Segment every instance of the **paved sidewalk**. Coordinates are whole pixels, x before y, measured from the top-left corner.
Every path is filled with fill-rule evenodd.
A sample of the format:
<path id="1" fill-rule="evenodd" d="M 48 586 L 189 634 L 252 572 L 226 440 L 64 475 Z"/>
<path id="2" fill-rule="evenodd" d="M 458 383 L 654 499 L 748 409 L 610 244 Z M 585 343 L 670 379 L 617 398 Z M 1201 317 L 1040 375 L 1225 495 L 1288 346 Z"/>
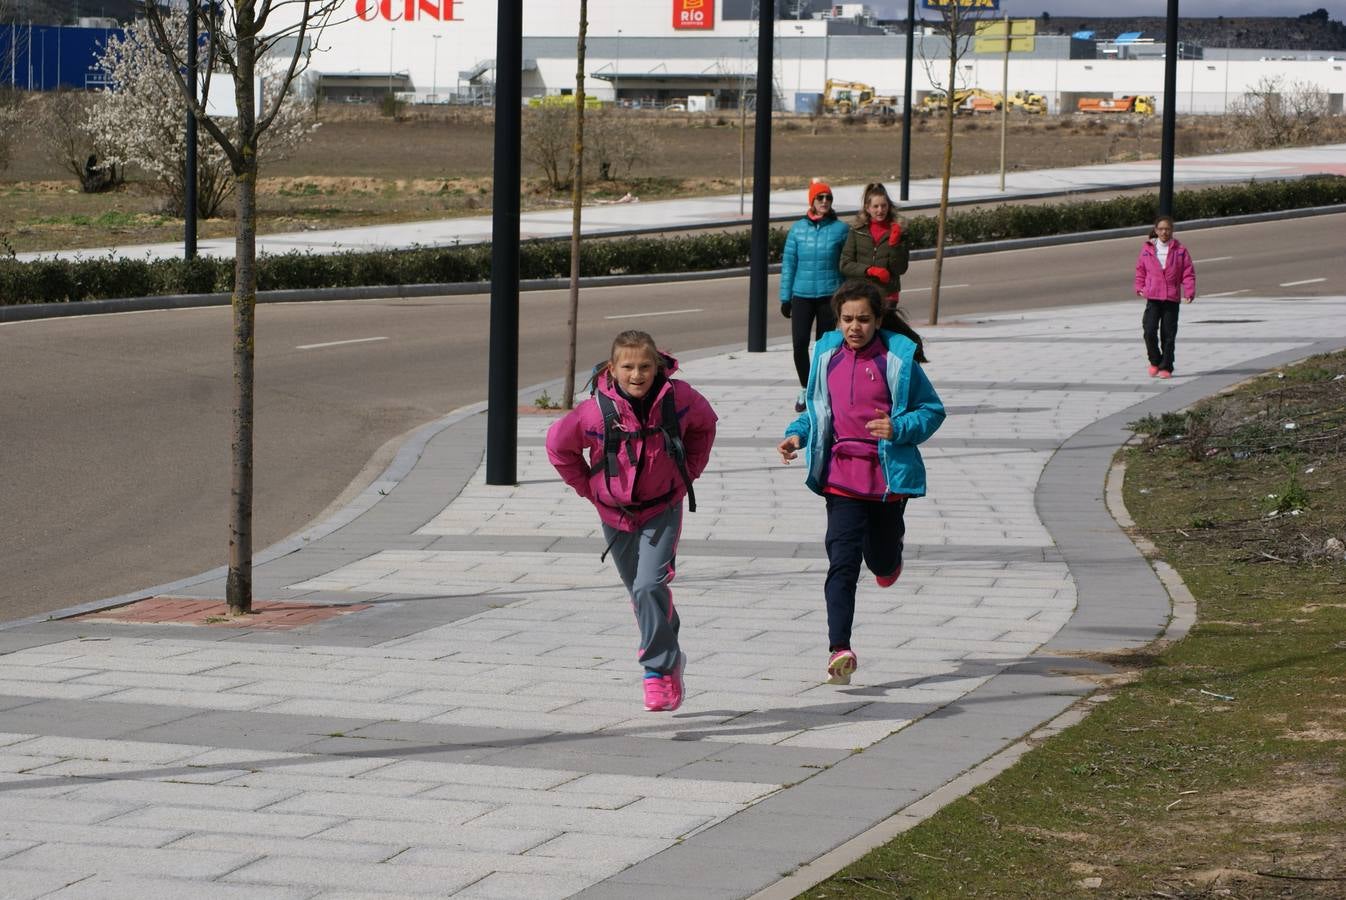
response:
<path id="1" fill-rule="evenodd" d="M 366 607 L 284 631 L 63 620 L 0 628 L 0 880 L 5 898 L 273 898 L 436 897 L 733 898 L 749 896 L 882 821 L 891 829 L 916 821 L 932 804 L 913 805 L 1076 703 L 1091 690 L 1075 651 L 1138 646 L 1162 631 L 1168 615 L 1168 595 L 1102 506 L 1104 474 L 1129 420 L 1182 406 L 1280 362 L 1346 344 L 1346 295 L 1313 299 L 1209 298 L 1183 310 L 1177 377 L 1166 383 L 1145 377 L 1137 303 L 1114 303 L 963 321 L 928 329 L 931 376 L 951 414 L 925 451 L 932 496 L 909 506 L 907 568 L 893 589 L 861 583 L 856 634 L 861 666 L 851 687 L 825 687 L 823 506 L 773 454 L 795 391 L 787 350 L 685 354 L 685 377 L 708 395 L 722 419 L 713 460 L 698 487 L 699 512 L 686 517 L 676 589 L 689 663 L 687 703 L 675 714 L 643 713 L 630 610 L 602 551 L 595 513 L 558 482 L 541 445 L 550 417 L 522 416 L 519 486 L 486 487 L 480 466 L 484 416 L 468 409 L 426 429 L 350 510 L 269 555 L 257 571 L 258 599 Z M 218 572 L 170 591 L 199 599 L 223 596 Z"/>
<path id="2" fill-rule="evenodd" d="M 491 241 L 491 216 L 478 216 L 420 222 L 258 236 L 258 253 L 312 252 L 316 253 L 478 243 Z M 951 182 L 950 198 L 955 204 L 1058 195 L 1073 192 L 1158 186 L 1159 160 L 1131 162 L 1007 173 L 1005 192 L 999 190 L 999 174 L 955 177 Z M 1346 144 L 1180 158 L 1175 161 L 1174 180 L 1178 188 L 1329 173 L 1346 175 Z M 749 193 L 740 215 L 738 194 L 626 204 L 591 205 L 584 208 L 583 227 L 585 235 L 743 223 L 752 220 L 752 199 Z M 161 244 L 17 254 L 22 261 L 38 258 L 99 258 L 111 254 L 141 258 L 179 258 L 183 253 L 181 241 Z M 568 208 L 530 212 L 521 215 L 521 234 L 524 239 L 570 236 L 572 215 Z M 938 207 L 941 185 L 939 179 L 912 180 L 906 210 Z M 773 218 L 794 218 L 802 213 L 803 187 L 770 194 L 770 213 Z M 859 209 L 863 185 L 833 185 L 838 210 Z M 235 241 L 230 237 L 199 241 L 198 250 L 202 256 L 232 257 Z M 899 179 L 879 171 L 875 177 L 886 182 L 896 198 Z"/>

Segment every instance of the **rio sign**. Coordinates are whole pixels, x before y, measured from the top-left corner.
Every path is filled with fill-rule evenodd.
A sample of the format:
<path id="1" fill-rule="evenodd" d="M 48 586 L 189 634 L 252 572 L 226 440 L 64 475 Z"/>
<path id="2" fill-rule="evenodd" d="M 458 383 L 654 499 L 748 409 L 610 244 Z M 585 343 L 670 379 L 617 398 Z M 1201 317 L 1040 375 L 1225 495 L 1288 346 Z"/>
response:
<path id="1" fill-rule="evenodd" d="M 680 30 L 691 29 L 708 30 L 714 28 L 714 0 L 673 0 L 673 28 Z"/>

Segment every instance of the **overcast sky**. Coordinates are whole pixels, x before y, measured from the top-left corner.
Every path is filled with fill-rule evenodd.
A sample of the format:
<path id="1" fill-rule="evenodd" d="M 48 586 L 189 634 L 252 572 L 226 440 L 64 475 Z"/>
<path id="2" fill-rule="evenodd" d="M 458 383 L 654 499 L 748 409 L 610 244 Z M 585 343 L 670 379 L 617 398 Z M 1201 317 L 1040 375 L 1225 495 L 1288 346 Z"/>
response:
<path id="1" fill-rule="evenodd" d="M 1323 7 L 1331 18 L 1340 21 L 1346 18 L 1346 5 L 1338 0 L 1255 0 L 1179 0 L 1180 15 L 1197 17 L 1234 16 L 1298 16 Z M 1167 0 L 1136 0 L 1121 6 L 1114 0 L 1002 0 L 1001 8 L 1012 16 L 1037 16 L 1045 11 L 1055 15 L 1101 16 L 1116 15 L 1123 7 L 1126 16 L 1164 16 L 1167 12 Z M 907 4 L 898 0 L 869 0 L 869 5 L 882 17 L 905 17 Z M 917 9 L 922 3 L 917 0 Z"/>

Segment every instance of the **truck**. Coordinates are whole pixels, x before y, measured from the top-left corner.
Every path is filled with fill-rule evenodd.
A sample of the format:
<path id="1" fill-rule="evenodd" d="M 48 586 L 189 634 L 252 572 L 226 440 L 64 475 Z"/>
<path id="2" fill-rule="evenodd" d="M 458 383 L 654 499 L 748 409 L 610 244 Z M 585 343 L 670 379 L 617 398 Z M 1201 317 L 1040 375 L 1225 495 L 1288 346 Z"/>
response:
<path id="1" fill-rule="evenodd" d="M 1078 100 L 1077 107 L 1079 112 L 1087 114 L 1097 114 L 1128 113 L 1142 115 L 1153 115 L 1155 111 L 1155 98 L 1151 96 L 1128 95 L 1114 98 L 1093 98 L 1085 97 Z"/>

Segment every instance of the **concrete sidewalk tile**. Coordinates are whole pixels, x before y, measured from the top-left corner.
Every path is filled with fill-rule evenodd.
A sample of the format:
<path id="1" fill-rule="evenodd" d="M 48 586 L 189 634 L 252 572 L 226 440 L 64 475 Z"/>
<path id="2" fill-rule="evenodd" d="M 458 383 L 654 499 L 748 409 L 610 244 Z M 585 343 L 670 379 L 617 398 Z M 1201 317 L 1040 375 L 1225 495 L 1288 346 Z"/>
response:
<path id="1" fill-rule="evenodd" d="M 433 847 L 506 854 L 523 853 L 558 837 L 562 832 L 558 829 L 531 827 L 526 822 L 516 822 L 500 827 L 489 827 L 470 822 L 466 824 L 352 818 L 313 836 L 320 841 L 370 843 L 387 845 Z"/>
<path id="2" fill-rule="evenodd" d="M 55 892 L 73 883 L 77 883 L 94 875 L 91 870 L 74 867 L 58 872 L 17 867 L 4 863 L 0 863 L 0 883 L 3 883 L 5 900 L 36 900 L 40 897 L 49 897 Z"/>
<path id="3" fill-rule="evenodd" d="M 671 799 L 704 800 L 743 804 L 752 802 L 779 789 L 780 785 L 742 782 L 706 781 L 673 777 L 647 777 L 591 773 L 556 787 L 555 792 L 633 793 L 640 796 Z"/>
<path id="4" fill-rule="evenodd" d="M 369 779 L 401 779 L 446 784 L 457 784 L 488 787 L 507 787 L 538 790 L 548 790 L 559 786 L 568 787 L 582 772 L 487 765 L 469 765 L 441 762 L 432 762 L 414 759 L 404 759 L 367 774 Z"/>
<path id="5" fill-rule="evenodd" d="M 574 859 L 587 859 L 629 865 L 660 852 L 671 844 L 670 839 L 628 837 L 616 835 L 567 832 L 526 851 L 526 857 Z"/>
<path id="6" fill-rule="evenodd" d="M 485 900 L 563 900 L 596 882 L 596 878 L 557 873 L 531 874 L 504 872 L 495 872 L 469 886 L 453 896 L 465 898 L 479 898 Z"/>
<path id="7" fill-rule="evenodd" d="M 298 774 L 287 771 L 284 766 L 259 772 L 245 772 L 230 780 L 228 786 L 286 792 L 291 795 L 303 792 L 319 792 L 388 797 L 408 797 L 424 793 L 435 787 L 434 782 L 414 782 L 346 776 L 327 776 Z"/>
<path id="8" fill-rule="evenodd" d="M 123 874 L 143 877 L 216 878 L 249 863 L 257 857 L 252 854 L 231 852 L 170 850 L 155 848 L 140 848 L 132 854 L 120 847 L 49 843 L 44 844 L 9 858 L 6 863 L 14 866 L 59 871 L 83 869 L 105 874 Z"/>
<path id="9" fill-rule="evenodd" d="M 727 850 L 683 842 L 614 876 L 610 881 L 625 885 L 650 885 L 654 896 L 663 896 L 663 886 L 675 886 L 679 888 L 726 889 L 736 891 L 739 897 L 749 895 L 759 888 L 778 880 L 795 868 L 796 862 L 789 853 L 772 849 L 752 850 L 741 848 Z"/>
<path id="10" fill-rule="evenodd" d="M 103 822 L 108 825 L 155 829 L 172 829 L 211 833 L 215 832 L 284 837 L 303 837 L 318 833 L 341 821 L 341 816 L 306 815 L 264 811 L 256 812 L 169 806 L 143 807 Z"/>
<path id="11" fill-rule="evenodd" d="M 64 844 L 103 845 L 125 847 L 158 847 L 168 844 L 185 834 L 183 830 L 135 828 L 118 825 L 90 825 L 55 822 L 29 821 L 0 823 L 0 836 L 9 839 L 19 838 L 36 842 L 52 842 Z"/>
<path id="12" fill-rule="evenodd" d="M 626 808 L 642 799 L 639 795 L 612 793 L 589 793 L 530 790 L 498 786 L 492 787 L 455 784 L 431 788 L 419 796 L 429 799 L 468 800 L 502 806 L 517 804 L 523 805 L 556 806 L 584 809 L 605 809 L 612 810 Z"/>
<path id="13" fill-rule="evenodd" d="M 309 885 L 345 890 L 377 891 L 390 887 L 401 893 L 430 895 L 440 897 L 458 890 L 490 874 L 490 869 L 481 865 L 447 866 L 393 866 L 388 863 L 365 863 L 295 857 L 268 857 L 230 873 L 222 880 L 227 883 L 250 883 L 292 885 Z"/>
<path id="14" fill-rule="evenodd" d="M 531 827 L 590 833 L 659 838 L 677 838 L 704 825 L 712 817 L 692 814 L 634 813 L 623 810 L 578 809 L 558 807 L 513 805 L 473 819 L 473 824 L 490 827 L 501 827 L 512 821 L 523 820 Z"/>
<path id="15" fill-rule="evenodd" d="M 382 862 L 403 851 L 406 844 L 384 844 L 349 841 L 328 840 L 312 835 L 301 837 L 212 832 L 189 834 L 167 845 L 167 849 L 221 851 L 253 854 L 257 857 L 299 857 L 373 863 Z"/>
<path id="16" fill-rule="evenodd" d="M 152 781 L 106 780 L 92 783 L 72 793 L 70 799 L 83 801 L 119 803 L 141 805 L 183 806 L 199 808 L 245 811 L 252 811 L 271 805 L 292 795 L 290 791 L 267 790 L 227 785 L 207 785 Z"/>
<path id="17" fill-rule="evenodd" d="M 306 792 L 286 799 L 267 809 L 271 812 L 343 817 L 355 817 L 426 822 L 452 822 L 463 823 L 491 812 L 495 807 L 487 803 L 446 800 L 392 798 L 364 795 L 359 797 L 328 792 Z"/>
<path id="18" fill-rule="evenodd" d="M 309 888 L 253 885 L 229 885 L 196 879 L 148 878 L 132 876 L 110 876 L 99 873 L 48 896 L 55 900 L 107 900 L 111 898 L 134 898 L 138 900 L 237 900 L 306 900 L 313 895 Z"/>

